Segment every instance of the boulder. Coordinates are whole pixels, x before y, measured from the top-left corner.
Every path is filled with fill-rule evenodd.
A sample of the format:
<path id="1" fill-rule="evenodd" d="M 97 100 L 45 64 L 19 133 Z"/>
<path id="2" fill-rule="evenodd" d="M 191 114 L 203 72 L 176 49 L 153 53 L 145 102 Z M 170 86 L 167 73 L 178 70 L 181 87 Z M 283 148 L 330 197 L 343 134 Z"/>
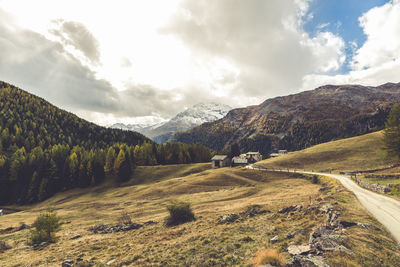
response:
<path id="1" fill-rule="evenodd" d="M 312 250 L 310 246 L 311 245 L 301 245 L 295 246 L 297 245 L 292 245 L 288 247 L 288 253 L 292 255 L 304 255 L 309 254 Z"/>
<path id="2" fill-rule="evenodd" d="M 343 220 L 339 222 L 339 226 L 340 224 L 343 228 L 347 228 L 352 227 L 357 225 L 357 223 L 355 222 L 347 221 L 343 221 Z"/>
<path id="3" fill-rule="evenodd" d="M 292 262 L 286 265 L 288 267 L 331 267 L 324 261 L 323 257 L 319 256 L 315 256 L 309 255 L 305 256 L 299 255 L 297 255 L 293 257 Z"/>
<path id="4" fill-rule="evenodd" d="M 234 222 L 240 218 L 240 216 L 234 213 L 230 214 L 227 214 L 223 215 L 218 218 L 218 224 L 221 224 L 230 223 Z"/>

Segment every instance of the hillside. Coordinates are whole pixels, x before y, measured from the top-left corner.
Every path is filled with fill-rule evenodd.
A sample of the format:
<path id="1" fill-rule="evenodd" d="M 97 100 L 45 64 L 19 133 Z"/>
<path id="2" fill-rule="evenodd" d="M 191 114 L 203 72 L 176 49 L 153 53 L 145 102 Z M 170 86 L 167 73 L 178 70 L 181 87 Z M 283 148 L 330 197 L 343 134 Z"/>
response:
<path id="1" fill-rule="evenodd" d="M 107 180 L 118 183 L 130 180 L 136 165 L 175 164 L 210 161 L 210 151 L 202 145 L 169 144 L 165 145 L 157 145 L 149 139 L 140 134 L 135 132 L 104 128 L 79 118 L 71 113 L 67 112 L 56 107 L 44 100 L 6 83 L 0 81 L 0 204 L 9 203 L 30 203 L 43 200 L 59 192 L 78 187 L 82 188 L 97 185 Z"/>
<path id="2" fill-rule="evenodd" d="M 167 121 L 153 125 L 143 126 L 145 125 L 126 125 L 119 123 L 110 127 L 127 130 L 135 130 L 141 133 L 159 143 L 166 143 L 175 132 L 190 129 L 203 123 L 215 121 L 225 116 L 232 108 L 224 104 L 212 103 L 199 103 L 179 113 L 171 119 Z"/>
<path id="3" fill-rule="evenodd" d="M 346 229 L 336 235 L 335 239 L 352 252 L 322 252 L 323 258 L 317 258 L 333 266 L 379 266 L 383 262 L 388 266 L 395 266 L 400 259 L 400 253 L 396 244 L 382 226 L 367 213 L 352 194 L 343 189 L 341 185 L 331 180 L 320 180 L 329 185 L 336 193 L 332 195 L 331 190 L 319 190 L 321 185 L 313 184 L 300 174 L 263 172 L 233 168 L 214 170 L 202 170 L 203 166 L 191 165 L 192 174 L 182 174 L 179 166 L 158 169 L 156 177 L 150 178 L 156 167 L 141 167 L 141 173 L 147 175 L 149 183 L 138 185 L 111 188 L 103 186 L 60 193 L 42 203 L 21 207 L 24 211 L 3 216 L 0 221 L 0 239 L 12 247 L 0 254 L 0 261 L 4 267 L 21 265 L 48 266 L 60 266 L 65 260 L 80 261 L 86 264 L 82 266 L 252 266 L 253 259 L 258 251 L 270 248 L 277 249 L 288 262 L 291 257 L 287 251 L 289 245 L 300 245 L 309 242 L 310 234 L 318 228 L 326 224 L 325 216 L 318 212 L 331 205 L 339 215 L 340 220 L 363 222 L 363 227 L 355 226 Z M 50 206 L 54 207 L 64 223 L 57 234 L 59 238 L 57 242 L 34 249 L 26 244 L 29 233 L 29 229 L 17 230 L 22 221 L 30 226 L 39 213 Z M 175 200 L 190 201 L 197 221 L 167 228 L 163 223 L 167 215 L 166 206 Z M 106 234 L 91 232 L 88 227 L 100 224 L 116 225 L 124 211 L 134 222 L 144 225 L 140 229 Z M 240 214 L 241 218 L 231 223 L 218 224 L 219 216 L 233 213 Z M 304 210 L 280 214 L 279 209 L 292 205 L 302 205 Z M 276 236 L 280 237 L 276 243 L 269 240 Z M 295 233 L 293 237 L 287 237 L 287 233 Z M 247 215 L 252 209 L 253 215 Z M 260 210 L 267 211 L 256 213 Z"/>
<path id="4" fill-rule="evenodd" d="M 251 144 L 260 142 L 254 140 L 264 140 L 260 143 L 273 143 L 271 147 L 276 149 L 299 150 L 316 144 L 359 135 L 382 129 L 391 106 L 395 102 L 400 101 L 400 84 L 388 83 L 377 87 L 368 87 L 357 85 L 347 85 L 337 86 L 329 85 L 320 87 L 314 90 L 302 92 L 297 94 L 269 99 L 259 105 L 232 110 L 223 118 L 217 121 L 203 124 L 188 131 L 177 133 L 173 139 L 185 143 L 199 142 L 215 150 L 229 149 L 230 144 L 237 143 L 244 149 L 260 150 L 264 154 L 268 154 L 271 146 L 262 147 Z"/>
<path id="5" fill-rule="evenodd" d="M 272 158 L 262 161 L 256 164 L 266 167 L 283 168 L 293 168 L 320 171 L 326 170 L 341 171 L 350 171 L 372 169 L 386 167 L 396 162 L 386 157 L 382 139 L 383 135 L 382 131 L 372 133 L 350 138 L 319 144 L 303 150 L 290 153 L 276 158 Z"/>
<path id="6" fill-rule="evenodd" d="M 68 145 L 72 147 L 76 145 L 84 146 L 86 148 L 104 148 L 116 143 L 125 143 L 129 145 L 136 145 L 150 140 L 141 134 L 102 127 L 82 119 L 73 114 L 58 108 L 41 98 L 28 93 L 27 92 L 9 84 L 0 81 L 0 130 L 2 142 L 2 150 L 0 152 L 12 152 L 14 146 L 19 147 L 24 146 L 27 151 L 34 147 L 39 145 L 44 148 L 59 144 Z"/>

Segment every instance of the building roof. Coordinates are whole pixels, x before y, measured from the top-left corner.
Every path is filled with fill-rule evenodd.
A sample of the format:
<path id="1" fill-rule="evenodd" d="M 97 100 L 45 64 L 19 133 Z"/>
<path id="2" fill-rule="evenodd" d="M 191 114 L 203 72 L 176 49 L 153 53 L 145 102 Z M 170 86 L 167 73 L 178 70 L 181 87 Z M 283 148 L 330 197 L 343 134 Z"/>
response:
<path id="1" fill-rule="evenodd" d="M 224 160 L 229 156 L 226 155 L 216 155 L 210 160 Z"/>
<path id="2" fill-rule="evenodd" d="M 256 155 L 261 153 L 258 152 L 248 152 L 246 154 Z"/>
<path id="3" fill-rule="evenodd" d="M 239 157 L 235 157 L 232 159 L 233 163 L 241 164 L 242 163 L 248 163 L 248 159 L 247 158 Z"/>

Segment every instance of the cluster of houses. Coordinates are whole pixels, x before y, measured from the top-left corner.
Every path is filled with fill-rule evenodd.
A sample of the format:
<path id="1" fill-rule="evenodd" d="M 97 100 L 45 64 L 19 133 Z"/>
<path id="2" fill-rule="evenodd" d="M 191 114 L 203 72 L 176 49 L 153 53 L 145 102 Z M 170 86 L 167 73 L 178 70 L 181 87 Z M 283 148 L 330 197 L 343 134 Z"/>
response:
<path id="1" fill-rule="evenodd" d="M 256 162 L 260 161 L 263 159 L 262 155 L 258 152 L 247 152 L 247 153 L 236 156 L 231 159 L 231 158 L 226 155 L 216 155 L 211 159 L 212 163 L 212 168 L 218 168 L 232 166 L 242 166 L 255 163 Z M 278 157 L 284 155 L 288 153 L 287 150 L 278 150 L 278 153 L 272 153 L 271 152 L 270 157 Z"/>
<path id="2" fill-rule="evenodd" d="M 216 155 L 211 159 L 212 161 L 212 168 L 218 168 L 232 166 L 238 166 L 251 164 L 262 160 L 262 155 L 258 152 L 247 152 L 249 153 L 242 154 L 239 156 L 233 157 L 232 159 L 230 158 L 226 155 Z"/>

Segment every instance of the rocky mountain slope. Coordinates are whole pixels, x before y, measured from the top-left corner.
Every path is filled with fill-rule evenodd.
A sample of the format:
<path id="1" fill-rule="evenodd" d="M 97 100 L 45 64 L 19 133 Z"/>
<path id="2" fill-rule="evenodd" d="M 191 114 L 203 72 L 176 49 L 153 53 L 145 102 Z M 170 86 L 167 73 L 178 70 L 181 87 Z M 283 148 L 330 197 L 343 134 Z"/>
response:
<path id="1" fill-rule="evenodd" d="M 199 103 L 178 114 L 168 121 L 153 125 L 125 125 L 121 123 L 112 125 L 111 128 L 115 128 L 140 132 L 159 143 L 165 143 L 177 131 L 187 130 L 206 122 L 211 122 L 220 119 L 226 115 L 232 108 L 224 104 L 210 103 Z"/>
<path id="2" fill-rule="evenodd" d="M 328 85 L 312 90 L 286 96 L 269 99 L 259 105 L 231 110 L 225 117 L 217 121 L 203 124 L 188 131 L 175 134 L 172 140 L 187 143 L 201 143 L 215 150 L 228 149 L 231 144 L 239 143 L 242 149 L 258 150 L 266 154 L 273 148 L 296 150 L 332 140 L 364 134 L 382 128 L 392 104 L 400 100 L 400 84 L 389 83 L 376 87 L 369 87 L 357 85 L 344 85 L 338 86 Z"/>

